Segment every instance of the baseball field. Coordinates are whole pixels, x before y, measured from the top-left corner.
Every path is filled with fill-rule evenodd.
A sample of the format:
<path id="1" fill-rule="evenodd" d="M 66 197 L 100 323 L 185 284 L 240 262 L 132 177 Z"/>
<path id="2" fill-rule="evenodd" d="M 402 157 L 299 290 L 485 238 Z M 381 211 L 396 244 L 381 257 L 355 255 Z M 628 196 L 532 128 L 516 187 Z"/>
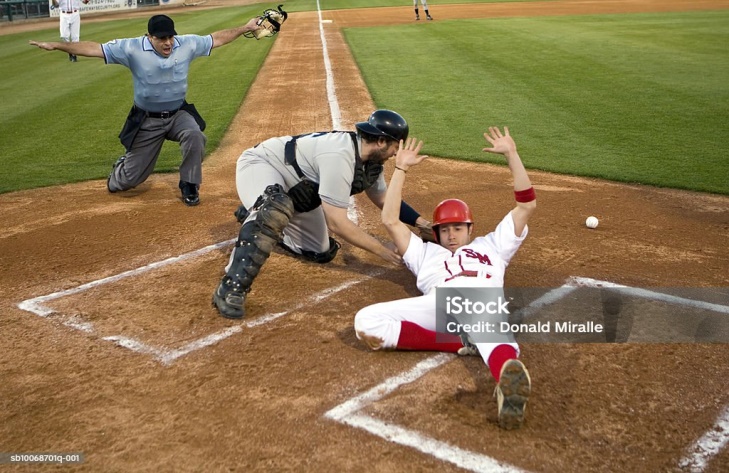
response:
<path id="1" fill-rule="evenodd" d="M 0 465 L 7 471 L 349 471 L 721 472 L 729 470 L 729 124 L 729 0 L 557 0 L 545 2 L 431 2 L 432 21 L 415 21 L 411 2 L 321 2 L 288 1 L 289 19 L 274 40 L 239 40 L 193 63 L 189 97 L 208 120 L 208 150 L 199 207 L 188 208 L 177 199 L 179 148 L 167 144 L 157 173 L 133 191 L 107 194 L 105 176 L 122 149 L 116 138 L 132 99 L 129 72 L 86 57 L 70 64 L 64 54 L 29 48 L 28 39 L 51 41 L 57 37 L 56 21 L 0 25 L 1 210 L 4 223 L 0 240 L 0 454 L 83 454 L 83 463 L 59 466 L 20 463 Z M 537 192 L 539 205 L 527 239 L 506 273 L 507 287 L 542 288 L 550 301 L 526 307 L 536 317 L 549 306 L 566 314 L 579 310 L 575 296 L 583 288 L 611 288 L 633 309 L 631 328 L 618 343 L 522 343 L 522 359 L 531 372 L 533 391 L 523 429 L 506 432 L 497 427 L 494 382 L 480 358 L 421 352 L 371 352 L 354 337 L 353 316 L 364 305 L 418 294 L 411 274 L 346 244 L 332 263 L 319 266 L 274 253 L 255 282 L 241 323 L 220 318 L 209 302 L 239 227 L 231 214 L 236 209 L 235 160 L 244 149 L 268 137 L 353 126 L 377 107 L 402 112 L 432 158 L 409 173 L 404 198 L 426 215 L 443 198 L 458 197 L 472 204 L 478 234 L 488 233 L 514 204 L 508 168 L 481 152 L 487 126 L 510 126 Z M 198 7 L 141 9 L 133 14 L 89 17 L 82 24 L 82 39 L 100 42 L 143 33 L 147 17 L 162 10 L 174 18 L 181 31 L 202 34 L 237 25 L 273 4 L 212 0 Z M 376 209 L 365 199 L 354 199 L 352 216 L 371 233 L 385 239 Z M 601 220 L 596 230 L 583 225 L 590 214 Z"/>

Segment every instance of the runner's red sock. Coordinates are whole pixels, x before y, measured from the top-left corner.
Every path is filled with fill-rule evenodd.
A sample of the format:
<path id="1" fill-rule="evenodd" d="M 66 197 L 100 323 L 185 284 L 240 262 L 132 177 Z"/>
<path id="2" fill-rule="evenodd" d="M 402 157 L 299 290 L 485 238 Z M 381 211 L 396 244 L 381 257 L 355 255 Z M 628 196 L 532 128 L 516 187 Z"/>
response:
<path id="1" fill-rule="evenodd" d="M 501 370 L 504 364 L 511 359 L 517 359 L 518 357 L 516 349 L 510 345 L 503 344 L 497 346 L 491 353 L 488 360 L 488 366 L 497 384 L 499 381 Z"/>
<path id="2" fill-rule="evenodd" d="M 463 345 L 459 336 L 445 333 L 439 333 L 428 330 L 412 322 L 405 321 L 401 323 L 401 329 L 396 349 L 405 350 L 440 351 L 443 352 L 456 353 Z M 436 343 L 436 335 L 440 341 Z"/>

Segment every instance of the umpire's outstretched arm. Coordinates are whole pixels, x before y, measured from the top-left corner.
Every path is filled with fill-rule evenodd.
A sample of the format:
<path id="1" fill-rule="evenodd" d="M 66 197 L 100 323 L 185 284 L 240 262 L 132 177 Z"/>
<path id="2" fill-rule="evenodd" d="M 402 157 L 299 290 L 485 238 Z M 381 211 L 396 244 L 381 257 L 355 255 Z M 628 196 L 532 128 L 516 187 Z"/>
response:
<path id="1" fill-rule="evenodd" d="M 101 44 L 99 43 L 87 41 L 77 42 L 40 42 L 32 40 L 28 44 L 48 51 L 57 50 L 63 51 L 67 53 L 79 56 L 104 58 Z"/>

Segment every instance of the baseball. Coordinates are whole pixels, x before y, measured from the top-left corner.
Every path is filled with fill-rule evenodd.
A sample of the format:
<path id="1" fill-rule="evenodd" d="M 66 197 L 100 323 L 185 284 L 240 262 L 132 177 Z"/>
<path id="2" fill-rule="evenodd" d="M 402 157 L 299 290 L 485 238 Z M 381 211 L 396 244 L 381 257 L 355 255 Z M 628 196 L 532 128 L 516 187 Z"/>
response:
<path id="1" fill-rule="evenodd" d="M 597 218 L 593 216 L 591 216 L 587 218 L 585 223 L 587 227 L 593 229 L 597 227 L 599 222 Z"/>

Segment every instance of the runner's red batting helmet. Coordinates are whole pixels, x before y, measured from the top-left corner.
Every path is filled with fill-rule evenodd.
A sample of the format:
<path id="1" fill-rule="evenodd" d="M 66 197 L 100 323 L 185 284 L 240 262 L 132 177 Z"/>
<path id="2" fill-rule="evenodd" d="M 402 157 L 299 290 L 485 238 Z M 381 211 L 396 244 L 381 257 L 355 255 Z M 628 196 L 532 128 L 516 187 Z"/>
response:
<path id="1" fill-rule="evenodd" d="M 439 225 L 447 223 L 473 223 L 473 216 L 467 204 L 461 200 L 457 199 L 447 199 L 438 204 L 435 209 L 433 215 L 433 222 L 432 226 L 435 240 L 439 243 L 440 241 L 438 227 Z"/>

